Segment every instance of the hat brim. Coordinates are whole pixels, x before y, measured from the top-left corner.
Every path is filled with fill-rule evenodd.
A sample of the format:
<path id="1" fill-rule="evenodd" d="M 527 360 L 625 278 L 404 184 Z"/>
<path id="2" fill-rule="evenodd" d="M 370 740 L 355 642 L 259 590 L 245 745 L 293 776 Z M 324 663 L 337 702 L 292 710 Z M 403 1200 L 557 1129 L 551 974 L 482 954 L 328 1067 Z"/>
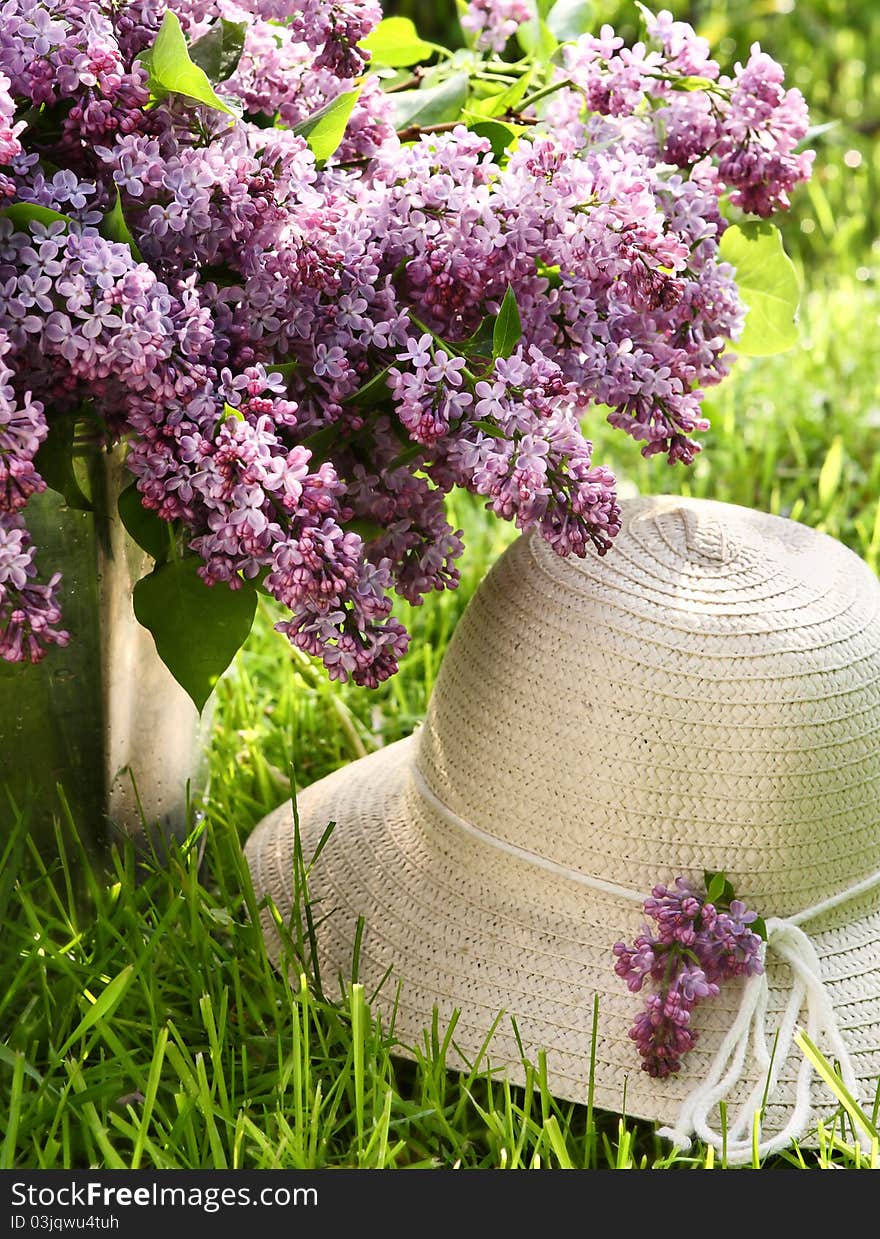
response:
<path id="1" fill-rule="evenodd" d="M 558 1098 L 585 1103 L 591 1090 L 595 1107 L 673 1125 L 683 1100 L 704 1074 L 738 1011 L 741 981 L 727 982 L 718 996 L 701 1002 L 693 1014 L 699 1038 L 677 1074 L 659 1081 L 644 1073 L 629 1030 L 645 999 L 629 992 L 613 970 L 613 943 L 632 940 L 644 922 L 639 905 L 580 886 L 470 837 L 448 822 L 420 795 L 412 774 L 416 737 L 408 737 L 339 770 L 306 788 L 298 798 L 301 843 L 307 863 L 329 823 L 336 823 L 309 877 L 309 895 L 319 919 L 319 962 L 326 990 L 331 977 L 349 981 L 359 918 L 363 918 L 358 977 L 387 1025 L 393 1008 L 398 1053 L 410 1058 L 437 1010 L 442 1027 L 459 1012 L 447 1065 L 469 1070 L 499 1014 L 503 1013 L 482 1062 L 517 1085 L 524 1082 L 525 1070 L 513 1020 L 527 1060 L 536 1063 L 539 1051 L 546 1051 L 548 1087 Z M 807 928 L 822 965 L 823 978 L 869 1112 L 880 1075 L 880 910 L 876 891 Z M 292 807 L 286 803 L 261 822 L 245 845 L 257 896 L 269 895 L 283 916 L 290 917 L 294 895 L 294 823 Z M 761 1131 L 767 1136 L 783 1129 L 793 1104 L 800 1051 L 794 1049 L 766 1106 Z M 790 994 L 790 974 L 784 962 L 768 960 L 768 1040 Z M 820 1080 L 813 1082 L 811 1128 L 834 1113 L 838 1101 Z M 282 945 L 270 913 L 262 913 L 262 925 L 271 959 L 279 963 Z M 730 1117 L 759 1081 L 753 1065 L 729 1100 Z M 598 1016 L 593 1057 L 593 1010 L 598 997 Z"/>

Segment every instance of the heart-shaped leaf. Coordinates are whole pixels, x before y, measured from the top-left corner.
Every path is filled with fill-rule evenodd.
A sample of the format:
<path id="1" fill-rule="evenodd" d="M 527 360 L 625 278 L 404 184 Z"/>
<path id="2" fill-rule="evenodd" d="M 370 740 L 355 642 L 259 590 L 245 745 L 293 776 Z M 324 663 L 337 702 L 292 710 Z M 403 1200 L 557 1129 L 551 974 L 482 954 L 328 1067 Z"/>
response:
<path id="1" fill-rule="evenodd" d="M 704 879 L 708 901 L 723 908 L 729 907 L 731 901 L 736 897 L 733 886 L 723 873 L 719 872 L 704 871 Z"/>
<path id="2" fill-rule="evenodd" d="M 234 590 L 222 583 L 209 588 L 197 573 L 202 560 L 195 556 L 187 556 L 159 567 L 136 584 L 133 594 L 135 616 L 152 634 L 160 657 L 174 677 L 201 711 L 219 679 L 250 632 L 256 608 L 256 591 L 251 583 L 244 581 Z"/>
<path id="3" fill-rule="evenodd" d="M 487 120 L 496 118 L 504 115 L 508 112 L 514 111 L 525 97 L 532 78 L 532 71 L 527 71 L 523 76 L 500 92 L 483 99 L 471 101 L 468 109 L 469 113 L 477 114 Z"/>
<path id="4" fill-rule="evenodd" d="M 140 54 L 139 58 L 148 70 L 151 93 L 157 98 L 163 98 L 169 94 L 178 94 L 216 110 L 235 116 L 235 112 L 216 94 L 204 70 L 192 60 L 178 17 L 170 10 L 165 12 L 162 23 L 151 48 Z"/>
<path id="5" fill-rule="evenodd" d="M 371 63 L 395 68 L 406 67 L 428 59 L 435 49 L 433 45 L 422 40 L 419 36 L 414 22 L 407 17 L 393 16 L 385 19 L 358 45 L 371 53 Z"/>
<path id="6" fill-rule="evenodd" d="M 476 134 L 487 139 L 490 143 L 495 161 L 499 164 L 504 159 L 508 151 L 516 142 L 527 127 L 495 120 L 484 120 L 477 118 L 467 110 L 464 115 L 469 128 Z"/>
<path id="7" fill-rule="evenodd" d="M 484 419 L 481 419 L 470 423 L 470 425 L 488 435 L 495 438 L 504 440 L 508 437 L 503 430 L 492 422 Z"/>
<path id="8" fill-rule="evenodd" d="M 344 526 L 345 530 L 357 534 L 365 544 L 373 541 L 387 534 L 387 529 L 376 522 L 361 518 L 356 518 L 347 522 Z"/>
<path id="9" fill-rule="evenodd" d="M 69 508 L 82 511 L 94 511 L 94 506 L 82 490 L 74 470 L 73 446 L 75 431 L 75 419 L 69 416 L 54 418 L 50 414 L 47 434 L 34 458 L 35 467 L 47 486 L 61 494 Z"/>
<path id="10" fill-rule="evenodd" d="M 162 563 L 167 558 L 170 547 L 171 526 L 153 511 L 144 507 L 137 487 L 134 483 L 122 490 L 117 503 L 118 512 L 123 525 L 131 538 L 157 562 Z"/>
<path id="11" fill-rule="evenodd" d="M 494 335 L 495 324 L 497 320 L 497 315 L 486 315 L 472 334 L 466 339 L 460 342 L 456 342 L 454 346 L 457 352 L 470 356 L 487 357 L 491 355 Z"/>
<path id="12" fill-rule="evenodd" d="M 671 88 L 680 91 L 689 92 L 712 89 L 715 84 L 712 80 L 705 77 L 690 75 L 686 75 L 677 78 L 670 84 Z"/>
<path id="13" fill-rule="evenodd" d="M 26 230 L 30 222 L 36 222 L 48 227 L 57 222 L 61 222 L 68 226 L 73 222 L 70 217 L 52 209 L 37 204 L 25 202 L 17 202 L 0 210 L 0 218 L 6 218 L 11 220 L 14 228 L 18 230 Z"/>
<path id="14" fill-rule="evenodd" d="M 374 375 L 348 398 L 349 402 L 360 407 L 369 407 L 381 403 L 389 397 L 388 377 L 388 371 L 392 368 L 388 365 Z"/>
<path id="15" fill-rule="evenodd" d="M 794 346 L 799 338 L 796 317 L 799 299 L 798 281 L 795 268 L 785 252 L 779 229 L 765 221 L 728 226 L 722 237 L 719 248 L 719 258 L 733 265 L 741 298 L 748 311 L 742 335 L 735 345 L 736 352 L 746 355 L 761 356 L 782 352 Z"/>
<path id="16" fill-rule="evenodd" d="M 559 45 L 558 40 L 542 17 L 537 15 L 530 20 L 520 25 L 516 33 L 517 40 L 525 53 L 534 57 L 540 62 L 548 62 Z"/>
<path id="17" fill-rule="evenodd" d="M 546 20 L 547 29 L 560 42 L 574 40 L 591 29 L 594 16 L 593 6 L 590 0 L 558 0 L 547 13 Z"/>

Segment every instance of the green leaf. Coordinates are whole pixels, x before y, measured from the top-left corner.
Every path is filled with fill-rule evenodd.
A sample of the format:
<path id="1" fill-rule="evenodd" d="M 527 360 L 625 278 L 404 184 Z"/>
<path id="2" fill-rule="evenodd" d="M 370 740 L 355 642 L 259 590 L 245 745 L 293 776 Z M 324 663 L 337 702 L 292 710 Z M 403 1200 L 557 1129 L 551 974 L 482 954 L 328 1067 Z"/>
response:
<path id="1" fill-rule="evenodd" d="M 423 128 L 460 119 L 467 96 L 469 79 L 467 73 L 458 73 L 438 85 L 430 88 L 396 92 L 392 97 L 394 103 L 395 125 L 398 132 L 416 124 Z"/>
<path id="2" fill-rule="evenodd" d="M 470 130 L 481 137 L 487 138 L 490 143 L 495 161 L 500 163 L 508 151 L 516 142 L 526 127 L 496 120 L 471 120 L 471 115 L 466 111 L 464 116 Z"/>
<path id="3" fill-rule="evenodd" d="M 232 116 L 237 115 L 215 92 L 204 70 L 191 59 L 187 43 L 178 18 L 172 11 L 166 11 L 152 47 L 138 57 L 148 69 L 151 92 L 157 99 L 171 93 L 178 94 L 199 103 Z"/>
<path id="4" fill-rule="evenodd" d="M 711 89 L 715 84 L 712 80 L 704 77 L 691 75 L 687 75 L 676 78 L 670 85 L 672 89 L 680 91 L 690 92 Z"/>
<path id="5" fill-rule="evenodd" d="M 533 57 L 540 62 L 548 62 L 560 44 L 541 16 L 536 16 L 528 22 L 521 24 L 516 33 L 517 40 L 525 53 Z"/>
<path id="6" fill-rule="evenodd" d="M 493 119 L 515 110 L 526 94 L 532 78 L 531 69 L 519 79 L 499 93 L 483 99 L 473 101 L 469 104 L 468 111 L 487 119 Z"/>
<path id="7" fill-rule="evenodd" d="M 763 356 L 785 351 L 798 341 L 798 328 L 795 320 L 799 298 L 798 281 L 794 266 L 784 250 L 781 235 L 778 229 L 765 221 L 729 226 L 722 236 L 719 248 L 719 258 L 733 265 L 740 294 L 748 312 L 741 337 L 734 346 L 737 353 L 755 356 Z"/>
<path id="8" fill-rule="evenodd" d="M 490 421 L 481 419 L 470 423 L 470 425 L 495 438 L 501 439 L 505 439 L 508 437 L 502 429 Z"/>
<path id="9" fill-rule="evenodd" d="M 543 1129 L 541 1133 L 542 1138 L 546 1137 L 547 1144 L 555 1157 L 561 1170 L 572 1170 L 576 1168 L 567 1144 L 566 1139 L 563 1135 L 555 1114 L 551 1114 L 544 1121 Z"/>
<path id="10" fill-rule="evenodd" d="M 767 941 L 767 928 L 764 918 L 759 916 L 755 918 L 755 920 L 750 923 L 749 928 L 764 941 Z"/>
<path id="11" fill-rule="evenodd" d="M 129 964 L 115 977 L 108 983 L 58 1051 L 58 1059 L 62 1058 L 76 1041 L 100 1020 L 108 1017 L 115 1010 L 125 993 L 132 978 L 135 965 Z"/>
<path id="12" fill-rule="evenodd" d="M 296 360 L 280 363 L 266 363 L 266 369 L 267 375 L 278 373 L 287 384 L 300 364 Z"/>
<path id="13" fill-rule="evenodd" d="M 705 878 L 708 901 L 715 904 L 723 897 L 725 881 L 723 874 L 719 873 L 710 874 L 706 872 Z"/>
<path id="14" fill-rule="evenodd" d="M 372 377 L 349 397 L 347 402 L 360 407 L 369 407 L 383 402 L 389 395 L 389 391 L 387 379 L 388 372 L 391 368 L 389 364 Z"/>
<path id="15" fill-rule="evenodd" d="M 126 244 L 137 262 L 142 262 L 142 256 L 133 238 L 123 214 L 120 191 L 117 186 L 115 204 L 111 210 L 105 214 L 102 220 L 100 231 L 107 240 Z"/>
<path id="16" fill-rule="evenodd" d="M 361 91 L 360 87 L 352 91 L 342 93 L 316 112 L 295 126 L 292 132 L 305 138 L 317 162 L 323 162 L 332 156 L 341 143 L 352 111 Z"/>
<path id="17" fill-rule="evenodd" d="M 148 553 L 156 562 L 162 562 L 167 558 L 170 547 L 171 526 L 155 512 L 144 507 L 137 487 L 134 483 L 122 490 L 117 503 L 118 513 L 124 527 L 135 543 Z"/>
<path id="18" fill-rule="evenodd" d="M 0 218 L 9 218 L 17 230 L 27 230 L 27 226 L 32 222 L 37 222 L 47 227 L 56 222 L 62 222 L 68 227 L 72 222 L 71 218 L 53 209 L 27 202 L 17 202 L 0 210 Z"/>
<path id="19" fill-rule="evenodd" d="M 358 45 L 371 53 L 371 65 L 378 64 L 396 68 L 409 66 L 429 58 L 435 49 L 433 45 L 422 40 L 419 36 L 414 22 L 410 18 L 393 16 L 382 20 L 369 36 Z"/>
<path id="20" fill-rule="evenodd" d="M 222 583 L 209 587 L 202 580 L 197 571 L 202 561 L 194 555 L 161 565 L 137 583 L 133 592 L 134 611 L 139 622 L 151 632 L 161 659 L 201 712 L 218 680 L 250 633 L 254 618 L 257 598 L 253 585 L 245 580 L 234 590 Z"/>
<path id="21" fill-rule="evenodd" d="M 194 64 L 200 67 L 212 82 L 224 82 L 233 75 L 238 65 L 244 47 L 247 25 L 243 22 L 234 22 L 221 17 L 204 36 L 190 46 L 189 55 Z"/>
<path id="22" fill-rule="evenodd" d="M 852 1095 L 841 1077 L 802 1029 L 797 1029 L 794 1035 L 794 1040 L 804 1054 L 847 1112 L 855 1125 L 860 1128 L 872 1139 L 880 1139 L 880 1130 L 864 1111 Z"/>
<path id="23" fill-rule="evenodd" d="M 704 871 L 704 879 L 708 900 L 717 906 L 724 908 L 729 907 L 730 902 L 735 898 L 735 893 L 732 885 L 723 873 L 714 873 L 710 871 Z"/>
<path id="24" fill-rule="evenodd" d="M 522 335 L 522 326 L 519 312 L 512 286 L 508 286 L 493 329 L 493 346 L 492 350 L 494 358 L 507 358 L 512 354 Z"/>
<path id="25" fill-rule="evenodd" d="M 321 428 L 303 440 L 302 445 L 310 451 L 313 466 L 330 458 L 339 437 L 339 427 L 335 422 Z"/>
<path id="26" fill-rule="evenodd" d="M 65 417 L 54 419 L 50 416 L 47 436 L 41 445 L 34 459 L 35 468 L 49 487 L 62 495 L 69 508 L 82 511 L 93 511 L 94 507 L 82 490 L 74 470 L 73 451 L 75 428 L 75 418 Z"/>
<path id="27" fill-rule="evenodd" d="M 819 505 L 823 512 L 827 512 L 839 487 L 843 473 L 844 455 L 843 441 L 841 436 L 836 436 L 831 444 L 820 471 L 817 486 L 817 493 Z"/>
<path id="28" fill-rule="evenodd" d="M 234 420 L 245 421 L 244 416 L 240 409 L 224 401 L 224 408 L 222 420 L 227 420 L 231 418 Z"/>
<path id="29" fill-rule="evenodd" d="M 17 1060 L 21 1060 L 23 1073 L 34 1079 L 36 1083 L 42 1085 L 44 1080 L 43 1076 L 25 1059 L 22 1051 L 14 1051 L 4 1044 L 0 1044 L 0 1061 L 10 1068 L 15 1068 Z"/>
<path id="30" fill-rule="evenodd" d="M 592 3 L 588 0 L 557 0 L 546 15 L 546 27 L 559 42 L 574 40 L 591 29 L 594 15 Z"/>
<path id="31" fill-rule="evenodd" d="M 486 315 L 471 336 L 463 341 L 454 344 L 455 350 L 468 356 L 490 356 L 492 352 L 492 346 L 497 315 Z"/>

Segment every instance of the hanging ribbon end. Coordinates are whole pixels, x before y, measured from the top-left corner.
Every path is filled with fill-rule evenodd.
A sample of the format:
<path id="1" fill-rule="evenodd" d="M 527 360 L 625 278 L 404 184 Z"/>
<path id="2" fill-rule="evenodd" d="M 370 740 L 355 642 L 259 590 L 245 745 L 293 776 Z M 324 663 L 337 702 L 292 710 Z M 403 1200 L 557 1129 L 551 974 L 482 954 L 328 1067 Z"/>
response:
<path id="1" fill-rule="evenodd" d="M 690 1134 L 680 1126 L 676 1127 L 671 1127 L 665 1126 L 657 1129 L 656 1133 L 659 1137 L 671 1141 L 677 1152 L 689 1152 L 692 1146 L 692 1139 Z"/>

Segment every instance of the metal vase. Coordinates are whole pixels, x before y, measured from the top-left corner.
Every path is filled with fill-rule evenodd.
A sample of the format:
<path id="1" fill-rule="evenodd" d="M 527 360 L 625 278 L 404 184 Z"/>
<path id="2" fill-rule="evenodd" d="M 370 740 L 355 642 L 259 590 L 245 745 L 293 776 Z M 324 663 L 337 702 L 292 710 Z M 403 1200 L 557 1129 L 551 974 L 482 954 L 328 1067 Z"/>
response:
<path id="1" fill-rule="evenodd" d="M 31 499 L 26 514 L 42 578 L 57 570 L 63 573 L 60 589 L 64 625 L 71 634 L 67 648 L 51 647 L 43 661 L 35 666 L 0 663 L 0 852 L 4 825 L 22 810 L 41 847 L 54 847 L 54 818 L 67 816 L 65 800 L 79 836 L 92 852 L 102 852 L 121 832 L 143 849 L 158 853 L 171 838 L 182 838 L 192 829 L 196 805 L 206 786 L 210 703 L 201 716 L 158 657 L 152 637 L 134 618 L 132 586 L 152 568 L 152 560 L 128 535 L 117 514 L 118 496 L 131 478 L 118 451 L 93 459 L 89 472 L 96 514 L 72 509 L 52 490 Z"/>

